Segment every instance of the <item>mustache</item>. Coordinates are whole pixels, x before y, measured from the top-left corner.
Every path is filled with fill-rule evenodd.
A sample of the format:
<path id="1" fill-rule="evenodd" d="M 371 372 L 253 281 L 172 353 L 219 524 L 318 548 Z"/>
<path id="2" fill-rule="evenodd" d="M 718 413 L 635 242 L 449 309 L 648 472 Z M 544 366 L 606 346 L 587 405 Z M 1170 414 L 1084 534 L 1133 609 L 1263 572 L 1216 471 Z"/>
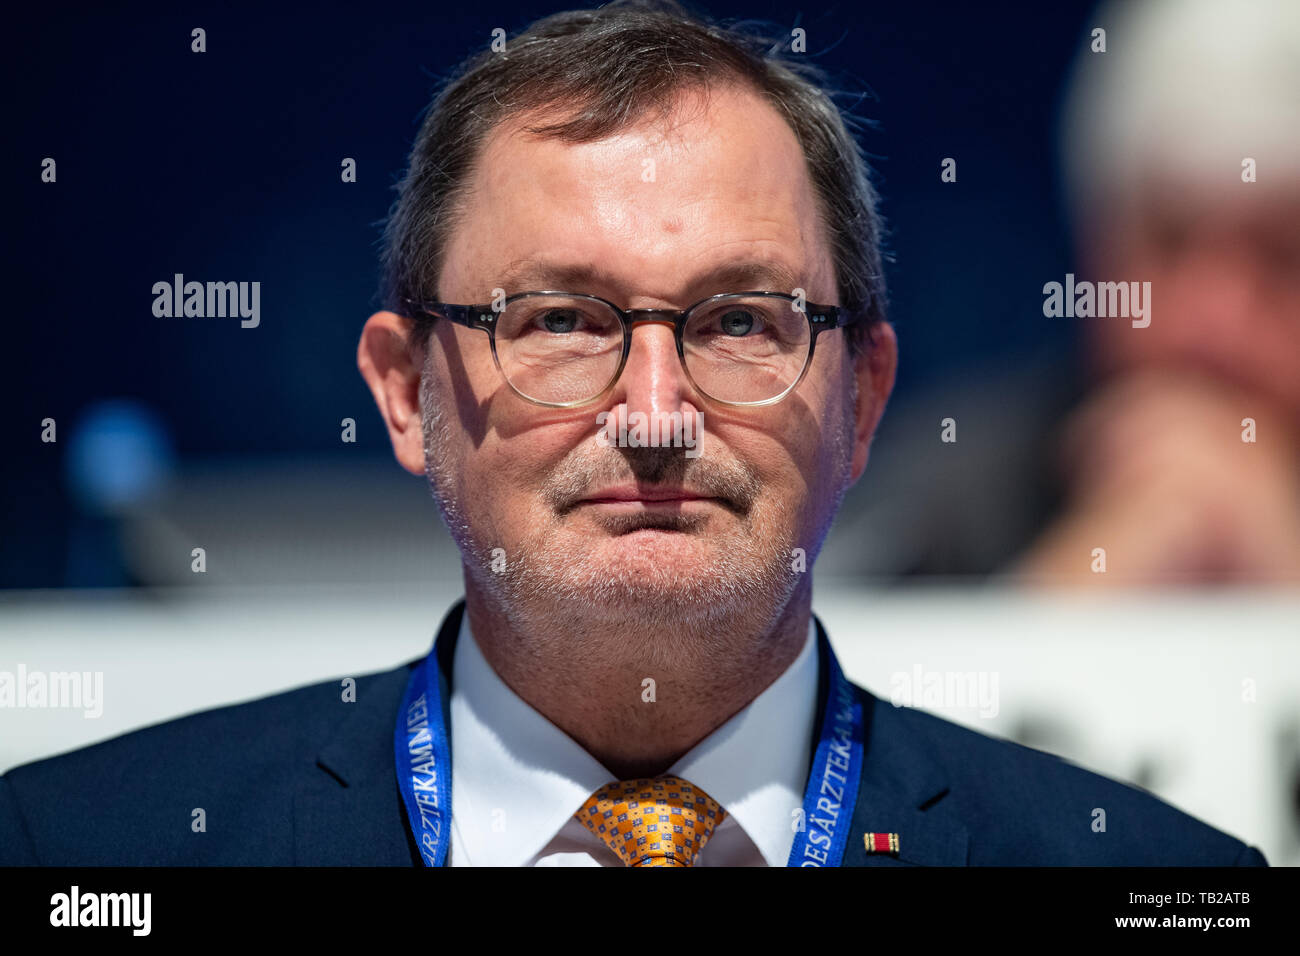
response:
<path id="1" fill-rule="evenodd" d="M 592 492 L 603 487 L 629 482 L 660 487 L 685 488 L 699 495 L 718 498 L 728 509 L 741 516 L 748 514 L 757 498 L 761 487 L 755 469 L 735 459 L 721 459 L 716 453 L 692 458 L 685 457 L 685 449 L 666 446 L 660 447 L 596 448 L 584 446 L 572 452 L 549 476 L 542 491 L 544 499 L 561 515 L 566 514 Z"/>

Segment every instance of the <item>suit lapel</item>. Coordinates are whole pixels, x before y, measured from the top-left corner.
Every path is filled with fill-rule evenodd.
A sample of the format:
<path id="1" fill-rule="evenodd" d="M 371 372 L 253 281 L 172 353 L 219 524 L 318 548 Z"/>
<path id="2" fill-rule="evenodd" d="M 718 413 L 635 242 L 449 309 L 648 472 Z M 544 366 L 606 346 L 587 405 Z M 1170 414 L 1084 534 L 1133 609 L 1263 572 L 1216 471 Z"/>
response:
<path id="1" fill-rule="evenodd" d="M 883 781 L 874 778 L 872 746 L 868 751 L 867 762 L 857 795 L 848 847 L 843 862 L 843 866 L 890 866 L 894 865 L 963 866 L 968 862 L 968 833 L 958 820 L 945 816 L 938 808 L 948 796 L 947 787 L 917 789 L 902 785 L 895 779 Z M 898 854 L 868 853 L 863 837 L 873 833 L 892 833 L 900 835 Z M 874 701 L 878 709 L 881 703 L 865 691 L 860 691 L 867 702 Z M 921 797 L 928 790 L 932 792 L 929 798 Z"/>
<path id="2" fill-rule="evenodd" d="M 421 863 L 411 837 L 395 774 L 393 740 L 395 723 L 409 676 L 418 661 L 412 661 L 394 670 L 358 680 L 356 702 L 348 705 L 347 713 L 331 728 L 305 784 L 294 796 L 295 863 L 299 865 L 344 865 L 409 866 Z M 459 631 L 464 604 L 460 601 L 445 616 L 436 643 L 443 675 L 450 674 L 451 651 Z M 449 703 L 448 687 L 443 687 L 444 709 Z"/>
<path id="3" fill-rule="evenodd" d="M 338 786 L 335 793 L 299 793 L 294 801 L 295 864 L 309 866 L 412 866 L 414 861 L 395 779 L 391 781 L 372 779 L 362 784 L 346 787 Z"/>
<path id="4" fill-rule="evenodd" d="M 854 684 L 863 708 L 866 747 L 843 866 L 896 866 L 901 865 L 962 866 L 967 864 L 968 832 L 952 812 L 946 775 L 925 744 L 907 725 L 896 708 Z M 868 853 L 863 837 L 871 833 L 894 833 L 899 835 L 898 854 Z M 822 712 L 827 691 L 827 667 L 823 666 L 819 678 L 818 714 Z M 822 623 L 817 619 L 817 628 L 824 634 Z"/>

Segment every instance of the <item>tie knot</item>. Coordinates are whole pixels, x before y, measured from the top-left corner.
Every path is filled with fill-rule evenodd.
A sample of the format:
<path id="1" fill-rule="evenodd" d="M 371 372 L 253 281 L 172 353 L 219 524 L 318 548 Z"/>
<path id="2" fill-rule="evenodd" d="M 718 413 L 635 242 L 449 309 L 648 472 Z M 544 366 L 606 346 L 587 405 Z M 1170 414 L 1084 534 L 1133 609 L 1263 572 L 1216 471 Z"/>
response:
<path id="1" fill-rule="evenodd" d="M 629 866 L 693 866 L 699 853 L 725 815 L 720 805 L 701 789 L 678 777 L 662 776 L 610 783 L 593 793 L 574 816 L 599 837 Z"/>

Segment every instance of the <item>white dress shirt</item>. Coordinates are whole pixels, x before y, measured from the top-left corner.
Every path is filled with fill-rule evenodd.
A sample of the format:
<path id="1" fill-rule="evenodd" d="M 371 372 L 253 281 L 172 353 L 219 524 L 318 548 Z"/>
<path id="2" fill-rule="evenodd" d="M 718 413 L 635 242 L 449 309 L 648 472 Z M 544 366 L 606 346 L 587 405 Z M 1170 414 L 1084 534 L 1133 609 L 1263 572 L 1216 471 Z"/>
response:
<path id="1" fill-rule="evenodd" d="M 454 654 L 450 711 L 452 751 L 452 831 L 448 866 L 624 866 L 620 858 L 573 816 L 595 790 L 617 779 L 584 748 L 514 693 L 488 664 L 471 633 L 465 613 Z M 793 843 L 795 812 L 801 805 L 811 762 L 817 692 L 818 658 L 814 625 L 811 620 L 805 644 L 790 667 L 748 705 L 695 746 L 667 771 L 697 786 L 721 804 L 727 814 L 697 858 L 696 866 L 785 866 Z"/>

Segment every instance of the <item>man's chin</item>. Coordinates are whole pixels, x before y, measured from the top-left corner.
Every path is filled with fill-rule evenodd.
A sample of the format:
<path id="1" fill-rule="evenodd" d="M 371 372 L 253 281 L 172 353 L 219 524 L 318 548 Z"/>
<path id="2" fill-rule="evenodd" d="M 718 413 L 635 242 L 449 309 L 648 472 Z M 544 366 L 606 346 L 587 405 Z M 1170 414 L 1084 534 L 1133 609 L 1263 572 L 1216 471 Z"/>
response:
<path id="1" fill-rule="evenodd" d="M 725 546 L 723 537 L 700 530 L 689 531 L 652 525 L 640 525 L 611 532 L 605 529 L 582 534 L 574 544 L 583 557 L 576 563 L 590 578 L 617 581 L 620 588 L 631 593 L 643 592 L 649 597 L 675 590 L 689 591 L 690 583 L 718 575 L 720 553 Z"/>
<path id="2" fill-rule="evenodd" d="M 690 532 L 653 527 L 639 527 L 614 534 L 568 528 L 555 534 L 547 544 L 544 565 L 535 563 L 528 589 L 536 596 L 548 593 L 562 602 L 607 614 L 618 611 L 644 615 L 655 620 L 680 619 L 710 620 L 719 615 L 734 614 L 747 603 L 769 601 L 781 591 L 779 578 L 788 570 L 778 554 L 730 528 L 718 531 Z"/>

